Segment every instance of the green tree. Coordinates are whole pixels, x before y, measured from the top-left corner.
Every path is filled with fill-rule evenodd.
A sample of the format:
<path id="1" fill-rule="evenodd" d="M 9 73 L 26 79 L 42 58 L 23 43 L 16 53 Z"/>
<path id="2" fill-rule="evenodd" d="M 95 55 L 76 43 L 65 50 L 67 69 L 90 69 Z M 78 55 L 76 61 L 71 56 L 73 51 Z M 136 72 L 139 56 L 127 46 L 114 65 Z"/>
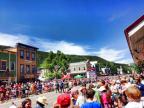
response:
<path id="1" fill-rule="evenodd" d="M 62 73 L 66 72 L 67 68 L 68 70 L 68 65 L 70 61 L 69 57 L 68 57 L 60 51 L 56 51 L 58 52 L 55 54 L 52 52 L 49 53 L 48 56 L 44 61 L 41 66 L 44 68 L 48 69 L 49 71 L 49 73 L 47 73 L 46 77 L 51 79 L 52 78 L 60 78 L 62 74 Z"/>
<path id="2" fill-rule="evenodd" d="M 131 64 L 131 69 L 136 72 L 139 73 L 143 72 L 142 71 L 142 70 L 139 66 L 135 64 Z"/>

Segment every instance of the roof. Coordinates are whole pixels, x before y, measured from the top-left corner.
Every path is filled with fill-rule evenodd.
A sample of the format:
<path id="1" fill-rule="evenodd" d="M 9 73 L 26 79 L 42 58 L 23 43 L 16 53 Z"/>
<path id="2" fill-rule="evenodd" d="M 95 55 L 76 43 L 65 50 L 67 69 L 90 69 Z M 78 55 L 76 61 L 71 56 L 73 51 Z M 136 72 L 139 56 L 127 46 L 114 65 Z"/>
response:
<path id="1" fill-rule="evenodd" d="M 12 52 L 17 52 L 17 49 L 15 48 L 8 48 L 4 50 L 6 50 Z"/>
<path id="2" fill-rule="evenodd" d="M 139 18 L 133 23 L 124 30 L 125 35 L 128 43 L 129 48 L 130 48 L 128 38 L 129 34 L 128 33 L 138 25 L 144 20 L 144 15 L 143 15 Z"/>
<path id="3" fill-rule="evenodd" d="M 88 61 L 84 61 L 80 62 L 71 63 L 68 65 L 77 65 L 86 64 L 87 62 Z M 90 62 L 92 65 L 97 63 L 97 61 L 90 61 Z"/>
<path id="4" fill-rule="evenodd" d="M 134 59 L 134 54 L 133 56 L 132 47 L 131 49 L 129 38 L 135 34 L 139 31 L 140 31 L 140 28 L 141 30 L 143 26 L 144 28 L 144 15 L 143 15 L 139 18 L 125 29 L 124 31 L 128 44 L 131 54 L 133 58 Z M 134 61 L 135 61 L 136 60 L 134 60 Z"/>
<path id="5" fill-rule="evenodd" d="M 9 53 L 10 52 L 15 54 L 17 52 L 13 51 L 6 49 L 1 50 L 0 48 L 0 52 Z"/>
<path id="6" fill-rule="evenodd" d="M 70 65 L 74 65 L 81 64 L 86 64 L 87 62 L 88 61 L 84 61 L 80 62 L 70 63 Z"/>
<path id="7" fill-rule="evenodd" d="M 126 36 L 128 36 L 128 32 L 129 32 L 139 24 L 144 20 L 144 15 L 142 15 L 142 16 L 129 26 L 124 30 Z"/>
<path id="8" fill-rule="evenodd" d="M 17 43 L 16 46 L 23 46 L 35 49 L 37 49 L 39 48 L 28 45 L 20 43 Z"/>

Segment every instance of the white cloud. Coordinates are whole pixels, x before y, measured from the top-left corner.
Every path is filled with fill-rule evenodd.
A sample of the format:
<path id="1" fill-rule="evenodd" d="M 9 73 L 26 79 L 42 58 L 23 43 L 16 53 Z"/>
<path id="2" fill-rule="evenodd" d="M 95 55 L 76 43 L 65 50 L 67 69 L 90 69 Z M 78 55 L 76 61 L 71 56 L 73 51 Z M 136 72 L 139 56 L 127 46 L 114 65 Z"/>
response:
<path id="1" fill-rule="evenodd" d="M 122 60 L 114 61 L 117 63 L 127 63 L 125 64 L 133 63 L 134 62 L 132 58 L 123 58 Z"/>
<path id="2" fill-rule="evenodd" d="M 65 54 L 69 54 L 84 55 L 88 55 L 88 54 L 84 47 L 83 47 L 79 45 L 73 44 L 75 43 L 71 43 L 64 41 L 54 41 L 46 40 L 34 37 L 32 37 L 25 35 L 20 34 L 12 35 L 13 34 L 0 33 L 0 45 L 15 46 L 15 44 L 19 42 L 30 45 L 33 45 L 40 48 L 40 50 L 48 51 L 52 51 L 57 52 L 55 51 L 59 50 L 65 53 Z"/>
<path id="3" fill-rule="evenodd" d="M 59 41 L 49 42 L 51 41 L 45 42 L 41 41 L 41 44 L 46 51 L 50 51 L 51 50 L 55 52 L 58 50 L 59 50 L 65 53 L 65 54 L 69 54 L 84 55 L 88 55 L 88 53 L 85 49 L 85 48 L 82 47 L 82 46 L 74 44 L 75 43 L 70 43 L 63 41 Z"/>
<path id="4" fill-rule="evenodd" d="M 19 42 L 27 44 L 30 42 L 30 38 L 28 36 L 19 34 L 17 35 L 13 35 L 4 33 L 0 33 L 0 45 L 14 46 L 15 46 L 15 44 Z"/>
<path id="5" fill-rule="evenodd" d="M 129 58 L 126 57 L 128 53 L 128 50 L 126 49 L 122 50 L 118 50 L 109 48 L 104 47 L 106 48 L 101 48 L 100 51 L 94 53 L 96 54 L 96 55 L 107 60 L 116 62 L 117 63 L 131 63 L 132 62 L 132 58 L 128 57 Z"/>
<path id="6" fill-rule="evenodd" d="M 47 51 L 51 51 L 55 52 L 58 50 L 59 50 L 66 54 L 84 55 L 96 55 L 110 61 L 113 61 L 119 63 L 131 63 L 132 61 L 132 59 L 127 57 L 126 56 L 128 52 L 128 50 L 117 50 L 109 48 L 102 48 L 98 51 L 97 52 L 91 51 L 89 51 L 89 47 L 88 46 L 84 46 L 78 45 L 77 44 L 64 41 L 51 41 L 47 39 L 47 40 L 30 36 L 19 34 L 14 35 L 12 34 L 0 33 L 0 45 L 16 46 L 14 45 L 18 42 L 19 42 L 30 45 L 32 45 L 39 48 L 39 50 Z"/>
<path id="7" fill-rule="evenodd" d="M 123 58 L 124 56 L 125 50 L 116 50 L 108 48 L 101 48 L 100 51 L 96 52 L 95 53 L 99 56 L 106 59 L 107 60 L 111 61 L 115 61 Z"/>

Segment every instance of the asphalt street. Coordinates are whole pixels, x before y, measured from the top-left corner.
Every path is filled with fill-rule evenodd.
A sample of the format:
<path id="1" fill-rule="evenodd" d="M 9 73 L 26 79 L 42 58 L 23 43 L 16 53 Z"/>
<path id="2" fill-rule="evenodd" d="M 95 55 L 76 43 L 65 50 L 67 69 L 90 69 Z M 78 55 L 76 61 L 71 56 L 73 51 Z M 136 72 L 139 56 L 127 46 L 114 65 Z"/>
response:
<path id="1" fill-rule="evenodd" d="M 48 100 L 48 106 L 47 104 L 46 108 L 52 108 L 54 103 L 56 103 L 57 95 L 58 97 L 59 93 L 51 92 L 47 92 L 49 93 L 46 93 L 38 95 L 33 95 L 29 97 L 32 101 L 32 108 L 34 108 L 36 105 L 36 100 L 37 100 L 39 96 L 46 96 Z M 9 108 L 11 105 L 13 101 L 17 106 L 21 106 L 21 103 L 25 98 L 22 99 L 14 99 L 7 101 L 9 102 L 2 103 L 0 104 L 0 108 Z"/>

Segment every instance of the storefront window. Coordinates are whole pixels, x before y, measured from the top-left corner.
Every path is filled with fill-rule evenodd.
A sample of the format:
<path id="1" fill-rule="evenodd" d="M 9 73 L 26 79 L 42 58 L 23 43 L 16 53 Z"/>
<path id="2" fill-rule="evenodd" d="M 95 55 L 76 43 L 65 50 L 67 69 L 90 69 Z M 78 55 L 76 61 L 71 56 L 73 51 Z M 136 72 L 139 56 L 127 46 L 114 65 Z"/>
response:
<path id="1" fill-rule="evenodd" d="M 24 50 L 21 50 L 20 53 L 20 58 L 23 59 L 24 59 Z"/>
<path id="2" fill-rule="evenodd" d="M 29 60 L 30 60 L 30 52 L 28 52 L 30 51 L 26 52 L 26 59 Z"/>
<path id="3" fill-rule="evenodd" d="M 15 63 L 13 62 L 11 62 L 11 70 L 14 70 L 15 68 Z"/>
<path id="4" fill-rule="evenodd" d="M 22 77 L 24 74 L 24 65 L 22 63 L 20 66 L 20 70 Z"/>
<path id="5" fill-rule="evenodd" d="M 75 72 L 75 67 L 74 70 Z"/>
<path id="6" fill-rule="evenodd" d="M 32 59 L 34 62 L 35 58 L 35 53 L 32 53 Z"/>
<path id="7" fill-rule="evenodd" d="M 1 70 L 6 70 L 6 61 L 1 61 Z"/>
<path id="8" fill-rule="evenodd" d="M 36 68 L 33 64 L 32 69 L 32 70 L 33 75 L 36 71 Z"/>
<path id="9" fill-rule="evenodd" d="M 26 72 L 29 73 L 30 73 L 30 65 L 26 65 Z"/>

